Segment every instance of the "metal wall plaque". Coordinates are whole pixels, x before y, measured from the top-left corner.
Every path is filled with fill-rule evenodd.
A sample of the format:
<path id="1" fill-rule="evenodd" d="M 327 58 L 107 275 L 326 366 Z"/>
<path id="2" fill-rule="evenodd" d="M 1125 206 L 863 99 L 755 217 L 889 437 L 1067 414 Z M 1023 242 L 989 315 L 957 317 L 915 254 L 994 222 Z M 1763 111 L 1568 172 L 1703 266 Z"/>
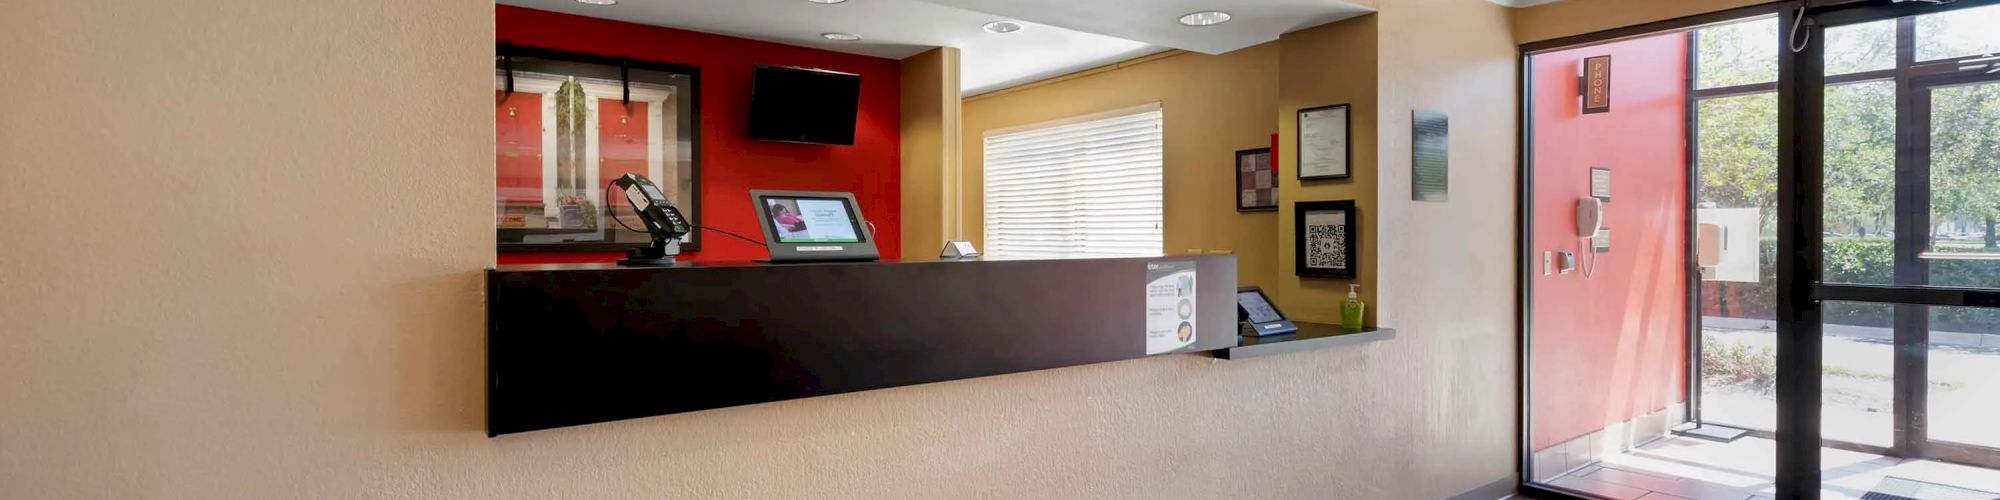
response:
<path id="1" fill-rule="evenodd" d="M 1448 116 L 1442 113 L 1423 111 L 1413 111 L 1412 168 L 1412 199 L 1418 201 L 1448 201 Z"/>

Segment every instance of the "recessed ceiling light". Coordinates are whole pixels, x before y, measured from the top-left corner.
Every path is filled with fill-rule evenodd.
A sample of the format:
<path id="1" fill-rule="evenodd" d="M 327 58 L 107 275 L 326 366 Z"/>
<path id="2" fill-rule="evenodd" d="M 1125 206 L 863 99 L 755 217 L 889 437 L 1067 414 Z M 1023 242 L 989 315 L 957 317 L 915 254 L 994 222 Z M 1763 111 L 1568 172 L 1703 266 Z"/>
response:
<path id="1" fill-rule="evenodd" d="M 848 0 L 807 0 L 808 2 L 820 4 L 837 4 L 846 2 Z"/>
<path id="2" fill-rule="evenodd" d="M 1022 30 L 1023 26 L 1018 23 L 1007 21 L 996 21 L 985 24 L 982 28 L 986 31 L 996 33 L 1011 33 Z"/>
<path id="3" fill-rule="evenodd" d="M 837 32 L 827 32 L 820 35 L 826 39 L 836 41 L 856 41 L 861 39 L 861 36 L 849 33 Z"/>
<path id="4" fill-rule="evenodd" d="M 1202 11 L 1187 14 L 1179 18 L 1179 22 L 1184 25 L 1197 27 L 1214 25 L 1223 23 L 1229 21 L 1232 17 L 1229 13 L 1220 11 Z"/>
<path id="5" fill-rule="evenodd" d="M 576 0 L 577 2 L 585 4 L 603 6 L 614 5 L 618 3 L 618 0 Z"/>

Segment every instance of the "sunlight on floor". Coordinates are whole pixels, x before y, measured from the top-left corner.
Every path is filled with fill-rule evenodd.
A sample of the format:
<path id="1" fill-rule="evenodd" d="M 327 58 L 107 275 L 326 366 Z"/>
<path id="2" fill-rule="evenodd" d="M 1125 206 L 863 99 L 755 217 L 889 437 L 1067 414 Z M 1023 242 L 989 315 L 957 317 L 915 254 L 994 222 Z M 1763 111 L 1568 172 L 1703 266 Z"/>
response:
<path id="1" fill-rule="evenodd" d="M 1672 500 L 1677 498 L 1707 500 L 1738 500 L 1772 498 L 1775 469 L 1775 441 L 1745 437 L 1728 444 L 1677 436 L 1652 442 L 1629 452 L 1606 456 L 1599 464 L 1581 468 L 1554 480 L 1550 484 L 1616 499 Z M 1898 488 L 1918 488 L 1917 498 L 1961 498 L 1953 493 L 1977 494 L 1966 498 L 2000 498 L 2000 480 L 2000 471 L 1927 460 L 1905 459 L 1833 449 L 1822 449 L 1824 499 L 1858 499 L 1873 491 L 1887 491 Z"/>

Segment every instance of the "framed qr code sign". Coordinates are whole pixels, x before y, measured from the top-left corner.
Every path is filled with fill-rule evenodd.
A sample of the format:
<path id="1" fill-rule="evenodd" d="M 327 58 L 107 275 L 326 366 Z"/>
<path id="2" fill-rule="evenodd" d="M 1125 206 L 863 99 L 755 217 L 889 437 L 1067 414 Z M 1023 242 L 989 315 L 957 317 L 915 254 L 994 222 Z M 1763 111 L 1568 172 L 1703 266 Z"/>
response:
<path id="1" fill-rule="evenodd" d="M 1323 277 L 1352 279 L 1357 276 L 1358 256 L 1356 251 L 1357 229 L 1356 204 L 1351 200 L 1333 201 L 1308 201 L 1295 203 L 1295 275 L 1303 277 Z"/>

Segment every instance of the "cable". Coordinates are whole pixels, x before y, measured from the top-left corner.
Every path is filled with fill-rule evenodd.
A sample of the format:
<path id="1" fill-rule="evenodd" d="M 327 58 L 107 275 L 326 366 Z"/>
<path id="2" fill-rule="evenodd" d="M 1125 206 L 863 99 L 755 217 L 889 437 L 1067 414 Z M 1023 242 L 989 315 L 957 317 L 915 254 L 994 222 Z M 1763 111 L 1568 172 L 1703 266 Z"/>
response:
<path id="1" fill-rule="evenodd" d="M 611 199 L 615 198 L 610 195 L 612 186 L 618 179 L 613 179 L 605 185 L 602 198 L 605 203 L 606 214 L 616 222 L 620 226 L 629 231 L 638 232 L 643 232 L 632 228 L 625 224 L 616 216 Z M 637 215 L 637 208 L 633 210 Z"/>
<path id="2" fill-rule="evenodd" d="M 613 209 L 610 201 L 613 197 L 607 195 L 611 192 L 611 187 L 617 181 L 615 179 L 605 185 L 604 193 L 607 193 L 604 197 L 606 201 L 606 213 L 619 225 L 629 231 L 640 232 L 623 223 L 622 219 L 617 218 Z M 712 227 L 696 225 L 695 228 L 712 231 L 740 239 L 759 246 L 769 247 L 766 243 L 732 232 Z"/>
<path id="3" fill-rule="evenodd" d="M 1797 11 L 1793 25 L 1787 41 L 1789 47 L 1793 53 L 1799 53 L 1809 46 L 1811 39 L 1811 32 L 1807 31 L 1803 42 L 1799 41 L 1799 32 L 1800 28 L 1803 24 L 1804 18 L 1806 12 L 1804 2 L 1803 1 Z"/>
<path id="4" fill-rule="evenodd" d="M 1594 235 L 1583 238 L 1582 244 L 1584 252 L 1586 252 L 1585 258 L 1580 258 L 1585 278 L 1589 278 L 1594 275 L 1594 271 L 1597 266 L 1598 254 L 1594 244 Z"/>
<path id="5" fill-rule="evenodd" d="M 766 243 L 753 239 L 728 231 L 707 226 L 694 226 L 697 228 L 712 231 L 737 238 L 760 246 L 769 247 Z"/>

